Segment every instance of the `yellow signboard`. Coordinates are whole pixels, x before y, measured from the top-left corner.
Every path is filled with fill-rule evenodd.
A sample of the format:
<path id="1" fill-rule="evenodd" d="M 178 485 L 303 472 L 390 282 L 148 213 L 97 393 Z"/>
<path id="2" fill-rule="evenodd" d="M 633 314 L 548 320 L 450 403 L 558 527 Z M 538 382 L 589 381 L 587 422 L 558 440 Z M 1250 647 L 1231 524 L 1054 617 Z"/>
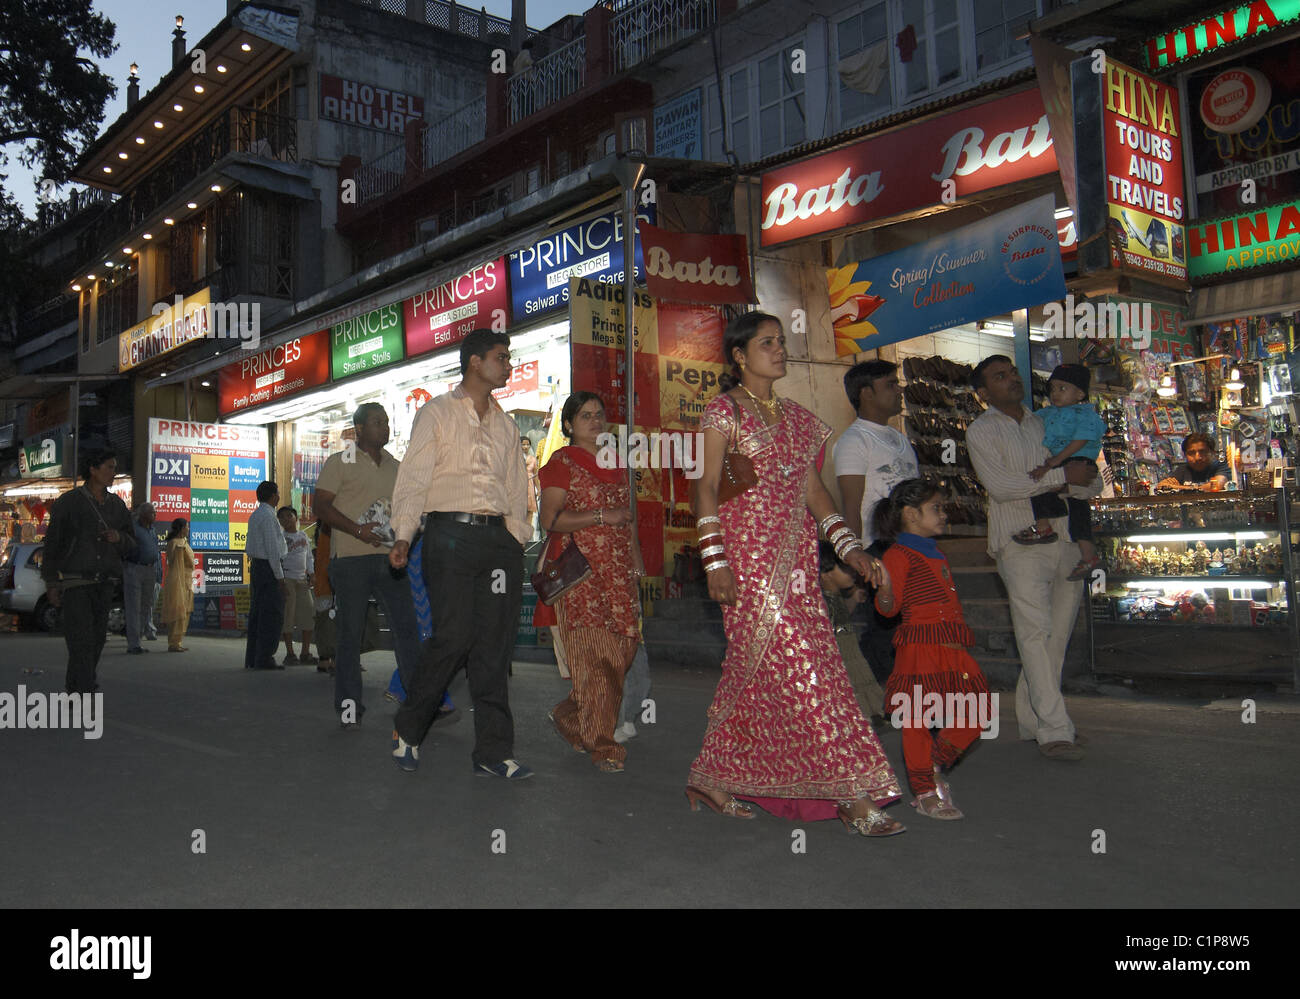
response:
<path id="1" fill-rule="evenodd" d="M 205 288 L 183 299 L 177 295 L 171 304 L 160 302 L 155 305 L 151 318 L 119 334 L 119 371 L 125 371 L 140 365 L 153 358 L 174 350 L 191 341 L 208 337 L 210 329 L 210 288 Z"/>

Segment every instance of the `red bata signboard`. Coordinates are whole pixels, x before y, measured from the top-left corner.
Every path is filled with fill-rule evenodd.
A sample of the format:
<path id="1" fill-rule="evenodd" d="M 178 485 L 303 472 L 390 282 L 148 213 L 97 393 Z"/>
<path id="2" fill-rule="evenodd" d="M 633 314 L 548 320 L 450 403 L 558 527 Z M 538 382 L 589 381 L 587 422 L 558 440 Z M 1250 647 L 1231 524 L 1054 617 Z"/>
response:
<path id="1" fill-rule="evenodd" d="M 256 354 L 250 354 L 238 362 L 222 368 L 219 373 L 218 391 L 219 413 L 224 416 L 287 397 L 303 390 L 323 385 L 329 381 L 330 367 L 329 330 L 325 330 L 293 340 Z"/>
<path id="2" fill-rule="evenodd" d="M 323 119 L 389 132 L 403 133 L 408 122 L 424 119 L 424 99 L 420 96 L 402 93 L 324 74 L 320 74 L 320 114 Z"/>
<path id="3" fill-rule="evenodd" d="M 1187 278 L 1184 223 L 1186 216 L 1178 100 L 1176 89 L 1108 59 L 1103 80 L 1102 122 L 1112 266 L 1140 271 L 1148 275 L 1185 282 Z"/>
<path id="4" fill-rule="evenodd" d="M 1039 89 L 1034 88 L 863 141 L 840 150 L 767 173 L 762 177 L 762 245 L 766 246 L 888 217 L 941 202 L 947 180 L 954 199 L 1057 171 L 1057 163 Z"/>
<path id="5" fill-rule="evenodd" d="M 654 299 L 713 304 L 740 304 L 757 302 L 748 265 L 747 241 L 740 235 L 684 234 L 665 231 L 642 221 L 639 227 L 644 254 L 647 289 Z"/>
<path id="6" fill-rule="evenodd" d="M 503 327 L 506 320 L 509 297 L 505 279 L 505 258 L 499 258 L 480 265 L 448 282 L 412 297 L 404 303 L 407 357 L 457 344 L 476 328 L 491 328 L 498 317 Z"/>

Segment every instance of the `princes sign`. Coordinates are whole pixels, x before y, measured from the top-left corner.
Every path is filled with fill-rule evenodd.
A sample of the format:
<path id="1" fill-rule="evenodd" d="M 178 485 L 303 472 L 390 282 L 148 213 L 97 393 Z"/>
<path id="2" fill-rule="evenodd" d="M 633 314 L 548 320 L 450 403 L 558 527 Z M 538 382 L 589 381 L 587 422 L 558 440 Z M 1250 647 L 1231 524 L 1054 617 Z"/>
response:
<path id="1" fill-rule="evenodd" d="M 645 258 L 647 289 L 655 300 L 718 304 L 752 303 L 756 301 L 748 263 L 747 244 L 743 235 L 685 234 L 665 231 L 642 221 L 639 227 Z"/>

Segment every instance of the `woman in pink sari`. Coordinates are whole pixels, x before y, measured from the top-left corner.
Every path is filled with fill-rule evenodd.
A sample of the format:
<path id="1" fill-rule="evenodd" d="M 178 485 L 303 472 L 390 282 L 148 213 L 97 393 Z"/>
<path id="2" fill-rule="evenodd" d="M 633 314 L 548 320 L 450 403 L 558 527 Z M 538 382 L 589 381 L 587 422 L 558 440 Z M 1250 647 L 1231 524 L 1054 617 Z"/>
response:
<path id="1" fill-rule="evenodd" d="M 755 812 L 736 798 L 749 799 L 774 814 L 802 821 L 838 817 L 863 836 L 892 836 L 905 828 L 879 809 L 900 797 L 900 787 L 875 734 L 856 703 L 818 584 L 818 524 L 825 531 L 843 561 L 874 583 L 880 580 L 880 565 L 845 528 L 819 476 L 818 459 L 831 430 L 807 410 L 775 395 L 772 384 L 786 373 L 785 339 L 779 319 L 756 311 L 734 320 L 726 331 L 723 350 L 733 369 L 721 378 L 723 392 L 709 404 L 702 419 L 704 462 L 695 505 L 710 596 L 722 604 L 728 646 L 703 745 L 691 769 L 687 793 L 693 811 L 701 802 L 730 817 L 752 818 Z M 726 451 L 735 449 L 753 461 L 758 484 L 720 506 L 718 494 Z"/>

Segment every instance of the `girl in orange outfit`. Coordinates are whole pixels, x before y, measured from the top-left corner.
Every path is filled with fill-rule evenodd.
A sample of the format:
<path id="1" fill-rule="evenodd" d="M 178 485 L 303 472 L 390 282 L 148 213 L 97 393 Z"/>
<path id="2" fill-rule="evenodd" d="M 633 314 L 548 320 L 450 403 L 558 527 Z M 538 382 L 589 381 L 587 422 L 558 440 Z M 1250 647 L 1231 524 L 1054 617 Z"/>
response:
<path id="1" fill-rule="evenodd" d="M 886 617 L 902 613 L 902 622 L 895 632 L 896 662 L 886 686 L 886 704 L 895 722 L 903 727 L 903 750 L 909 781 L 916 798 L 912 803 L 922 815 L 948 821 L 963 818 L 940 771 L 949 769 L 981 734 L 980 718 L 987 718 L 988 687 L 982 671 L 967 651 L 974 638 L 963 617 L 951 569 L 933 539 L 947 527 L 943 489 L 931 479 L 910 479 L 897 484 L 872 512 L 876 536 L 894 542 L 882 558 L 887 580 L 877 589 L 876 606 Z M 932 735 L 929 724 L 942 717 L 941 730 Z"/>

